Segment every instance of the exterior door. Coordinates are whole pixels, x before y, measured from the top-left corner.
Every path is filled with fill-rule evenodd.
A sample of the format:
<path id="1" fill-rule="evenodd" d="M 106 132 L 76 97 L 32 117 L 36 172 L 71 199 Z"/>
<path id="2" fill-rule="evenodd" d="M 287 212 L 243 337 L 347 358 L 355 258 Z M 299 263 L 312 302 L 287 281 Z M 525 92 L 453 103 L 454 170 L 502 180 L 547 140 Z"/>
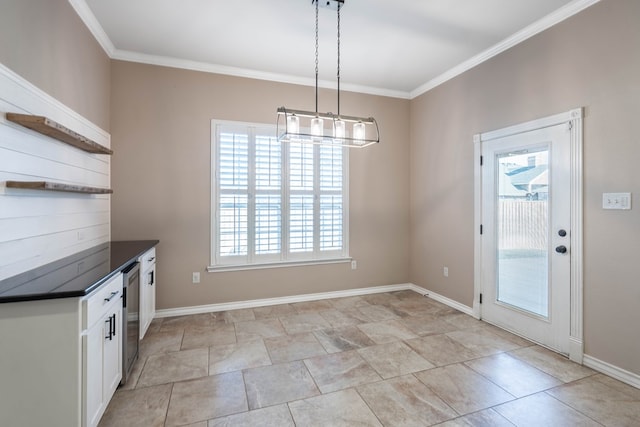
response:
<path id="1" fill-rule="evenodd" d="M 568 122 L 505 136 L 482 142 L 481 195 L 482 228 L 481 319 L 516 333 L 564 354 L 569 354 L 570 341 L 571 241 L 571 127 Z"/>

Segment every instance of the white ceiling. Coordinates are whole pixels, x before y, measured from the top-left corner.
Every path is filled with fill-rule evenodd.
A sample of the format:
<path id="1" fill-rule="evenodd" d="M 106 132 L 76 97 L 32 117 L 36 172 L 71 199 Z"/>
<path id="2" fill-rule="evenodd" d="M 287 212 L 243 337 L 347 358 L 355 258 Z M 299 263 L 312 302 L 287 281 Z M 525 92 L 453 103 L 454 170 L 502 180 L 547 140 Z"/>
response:
<path id="1" fill-rule="evenodd" d="M 310 0 L 69 0 L 111 58 L 301 84 L 314 85 L 314 66 L 315 8 Z M 346 0 L 341 13 L 341 89 L 406 98 L 413 97 L 593 4 L 595 0 Z M 335 87 L 337 62 L 336 11 L 320 8 L 319 63 L 321 86 Z"/>

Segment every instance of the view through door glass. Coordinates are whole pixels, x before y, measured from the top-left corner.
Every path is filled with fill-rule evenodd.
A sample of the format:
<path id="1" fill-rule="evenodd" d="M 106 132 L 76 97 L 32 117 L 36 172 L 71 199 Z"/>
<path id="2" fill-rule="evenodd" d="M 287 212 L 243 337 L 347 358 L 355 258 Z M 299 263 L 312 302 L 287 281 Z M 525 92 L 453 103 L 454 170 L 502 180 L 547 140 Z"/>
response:
<path id="1" fill-rule="evenodd" d="M 497 300 L 501 303 L 509 305 L 545 318 L 549 317 L 549 259 L 548 246 L 549 224 L 549 148 L 542 148 L 536 151 L 504 153 L 497 155 L 497 222 Z"/>

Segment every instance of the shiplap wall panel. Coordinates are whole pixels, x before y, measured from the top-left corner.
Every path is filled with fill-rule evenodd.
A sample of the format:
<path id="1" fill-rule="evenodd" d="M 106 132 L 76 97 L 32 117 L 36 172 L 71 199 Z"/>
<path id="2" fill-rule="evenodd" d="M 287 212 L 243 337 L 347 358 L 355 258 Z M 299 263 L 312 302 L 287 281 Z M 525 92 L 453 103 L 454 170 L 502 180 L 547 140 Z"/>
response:
<path id="1" fill-rule="evenodd" d="M 85 194 L 23 190 L 6 188 L 6 180 L 29 181 L 52 181 L 68 184 L 106 188 L 110 188 L 110 156 L 102 154 L 91 154 L 10 122 L 4 116 L 8 112 L 45 116 L 109 148 L 111 143 L 109 134 L 29 83 L 0 64 L 0 280 L 29 270 L 110 240 L 110 196 Z"/>

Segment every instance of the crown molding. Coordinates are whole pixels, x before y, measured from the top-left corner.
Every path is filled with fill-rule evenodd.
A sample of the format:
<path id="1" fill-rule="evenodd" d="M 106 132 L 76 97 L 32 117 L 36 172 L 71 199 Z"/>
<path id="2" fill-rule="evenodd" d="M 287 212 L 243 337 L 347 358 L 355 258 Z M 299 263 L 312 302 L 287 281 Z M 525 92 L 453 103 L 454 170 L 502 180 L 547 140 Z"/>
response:
<path id="1" fill-rule="evenodd" d="M 148 54 L 116 49 L 114 45 L 87 4 L 85 0 L 68 0 L 72 6 L 106 53 L 112 59 L 204 72 L 307 86 L 315 86 L 314 79 L 275 73 L 271 73 L 254 70 Z M 575 0 L 477 55 L 465 61 L 409 92 L 352 84 L 341 84 L 341 90 L 403 99 L 413 99 L 475 67 L 520 43 L 601 1 L 602 0 Z M 323 80 L 318 82 L 319 87 L 333 89 L 337 88 L 335 82 Z"/>
<path id="2" fill-rule="evenodd" d="M 163 56 L 147 54 L 116 49 L 111 56 L 111 59 L 182 69 L 233 76 L 291 84 L 315 87 L 315 79 L 276 73 L 272 73 L 242 68 L 213 64 L 205 62 L 195 61 Z M 341 83 L 341 91 L 346 91 L 397 98 L 409 99 L 409 92 L 386 89 L 360 85 Z M 338 84 L 334 81 L 320 80 L 317 85 L 323 88 L 336 89 Z"/>
<path id="3" fill-rule="evenodd" d="M 102 48 L 111 59 L 113 55 L 116 50 L 114 45 L 93 13 L 87 4 L 85 0 L 68 0 L 71 5 L 81 19 L 90 31 Z"/>
<path id="4" fill-rule="evenodd" d="M 473 68 L 522 42 L 563 21 L 602 0 L 575 0 L 570 3 L 539 20 L 477 55 L 465 61 L 422 85 L 410 92 L 410 99 L 413 99 Z"/>

